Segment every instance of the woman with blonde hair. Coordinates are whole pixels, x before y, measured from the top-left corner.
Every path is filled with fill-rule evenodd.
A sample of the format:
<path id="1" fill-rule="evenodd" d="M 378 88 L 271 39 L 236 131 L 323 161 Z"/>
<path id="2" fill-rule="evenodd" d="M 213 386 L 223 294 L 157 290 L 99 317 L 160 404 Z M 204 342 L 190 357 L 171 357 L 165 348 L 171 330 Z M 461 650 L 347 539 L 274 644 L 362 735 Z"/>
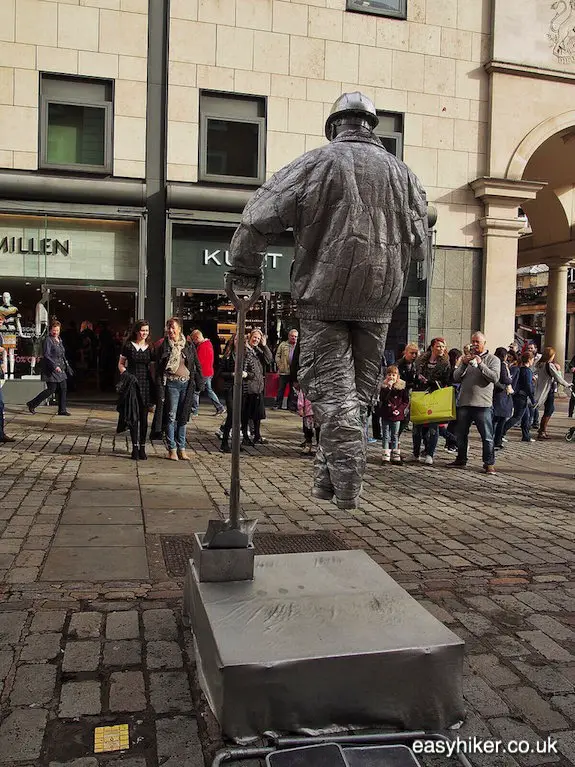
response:
<path id="1" fill-rule="evenodd" d="M 536 365 L 537 378 L 535 392 L 535 400 L 536 408 L 543 408 L 543 415 L 540 423 L 537 440 L 546 440 L 550 438 L 546 431 L 549 421 L 555 410 L 554 404 L 555 394 L 559 384 L 571 392 L 571 385 L 563 377 L 559 366 L 555 362 L 556 350 L 549 346 L 544 349 L 542 356 Z"/>
<path id="2" fill-rule="evenodd" d="M 194 391 L 202 391 L 204 385 L 201 369 L 194 344 L 189 342 L 183 334 L 181 321 L 174 316 L 167 321 L 165 337 L 156 349 L 156 378 L 157 396 L 156 409 L 152 431 L 152 437 L 165 436 L 170 460 L 189 460 L 186 450 L 186 426 L 192 412 Z"/>
<path id="3" fill-rule="evenodd" d="M 417 343 L 409 342 L 404 348 L 401 358 L 397 364 L 400 378 L 405 382 L 407 392 L 410 396 L 417 383 L 417 374 L 415 362 L 419 354 L 419 348 Z M 404 419 L 400 423 L 399 437 L 405 430 L 409 430 L 409 425 L 410 417 L 409 406 L 406 410 Z"/>
<path id="4" fill-rule="evenodd" d="M 242 406 L 242 421 L 241 425 L 244 445 L 264 444 L 265 440 L 261 437 L 260 422 L 266 417 L 264 402 L 265 374 L 266 366 L 273 362 L 273 358 L 265 337 L 259 329 L 254 329 L 249 335 L 246 346 L 244 370 L 245 374 L 245 385 Z M 254 440 L 250 439 L 248 432 L 249 421 L 253 421 L 254 431 Z"/>

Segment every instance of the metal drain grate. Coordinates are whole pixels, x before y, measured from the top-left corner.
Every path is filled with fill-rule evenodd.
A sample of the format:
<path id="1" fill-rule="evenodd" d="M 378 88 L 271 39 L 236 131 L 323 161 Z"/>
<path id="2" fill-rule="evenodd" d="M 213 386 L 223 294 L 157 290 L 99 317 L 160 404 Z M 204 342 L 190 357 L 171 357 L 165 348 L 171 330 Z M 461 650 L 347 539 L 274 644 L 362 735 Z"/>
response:
<path id="1" fill-rule="evenodd" d="M 256 554 L 263 555 L 345 550 L 350 548 L 332 532 L 292 533 L 262 533 L 255 533 L 254 543 Z M 161 542 L 164 561 L 169 574 L 178 577 L 185 575 L 187 563 L 192 554 L 193 544 L 193 536 L 161 536 Z"/>
<path id="2" fill-rule="evenodd" d="M 254 539 L 254 545 L 257 554 L 280 554 L 343 550 L 349 547 L 334 534 L 329 532 L 311 532 L 309 533 L 256 533 Z"/>

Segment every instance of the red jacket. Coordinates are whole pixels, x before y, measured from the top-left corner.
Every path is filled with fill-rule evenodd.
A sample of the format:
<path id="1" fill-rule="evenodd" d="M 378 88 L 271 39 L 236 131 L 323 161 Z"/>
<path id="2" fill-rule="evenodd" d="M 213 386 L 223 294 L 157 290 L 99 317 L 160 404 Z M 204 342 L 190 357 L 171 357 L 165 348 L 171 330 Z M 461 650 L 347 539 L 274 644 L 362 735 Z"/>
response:
<path id="1" fill-rule="evenodd" d="M 210 340 L 206 339 L 196 346 L 196 350 L 198 356 L 203 377 L 212 377 L 214 374 L 214 351 L 213 346 Z"/>

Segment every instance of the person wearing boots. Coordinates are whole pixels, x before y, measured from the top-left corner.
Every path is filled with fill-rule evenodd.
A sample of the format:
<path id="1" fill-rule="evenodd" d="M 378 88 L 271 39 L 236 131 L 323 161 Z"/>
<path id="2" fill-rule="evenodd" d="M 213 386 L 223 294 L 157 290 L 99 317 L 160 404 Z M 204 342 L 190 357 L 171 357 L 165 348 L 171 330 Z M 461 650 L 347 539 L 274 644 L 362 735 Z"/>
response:
<path id="1" fill-rule="evenodd" d="M 540 422 L 537 440 L 550 440 L 546 430 L 549 422 L 555 410 L 554 401 L 558 385 L 563 386 L 571 395 L 572 387 L 562 376 L 560 367 L 555 362 L 556 352 L 554 348 L 549 346 L 545 348 L 539 360 L 536 364 L 536 371 L 537 377 L 535 389 L 535 401 L 537 410 L 543 408 L 543 415 Z"/>
<path id="2" fill-rule="evenodd" d="M 149 323 L 142 318 L 135 323 L 128 341 L 124 344 L 119 358 L 118 369 L 122 377 L 120 384 L 118 410 L 120 414 L 117 433 L 129 427 L 132 445 L 131 460 L 147 460 L 145 448 L 148 426 L 148 413 L 155 400 L 154 381 L 154 351 L 149 339 Z"/>
<path id="3" fill-rule="evenodd" d="M 225 400 L 226 414 L 226 419 L 221 429 L 221 439 L 220 450 L 224 453 L 230 453 L 231 449 L 229 439 L 232 427 L 233 411 L 233 388 L 235 368 L 235 352 L 237 345 L 237 336 L 234 334 L 227 342 L 221 362 L 219 371 L 223 384 Z M 246 362 L 244 358 L 244 368 L 243 375 L 244 381 L 247 377 L 247 373 L 245 369 Z M 244 383 L 242 390 L 246 387 Z"/>
<path id="4" fill-rule="evenodd" d="M 0 443 L 7 443 L 16 442 L 15 438 L 7 436 L 4 429 L 5 420 L 4 419 L 4 403 L 1 384 L 0 387 Z M 6 376 L 8 371 L 7 360 L 8 357 L 7 352 L 3 345 L 3 340 L 0 334 L 0 379 L 4 379 Z"/>
<path id="5" fill-rule="evenodd" d="M 400 426 L 404 418 L 409 405 L 409 396 L 406 386 L 406 382 L 400 378 L 398 366 L 391 365 L 386 368 L 386 374 L 380 388 L 379 403 L 377 413 L 381 419 L 382 429 L 382 463 L 401 463 L 401 455 L 399 447 L 399 436 Z"/>
<path id="6" fill-rule="evenodd" d="M 245 373 L 246 371 L 242 409 L 242 444 L 250 446 L 257 444 L 264 444 L 266 440 L 261 436 L 260 423 L 266 417 L 264 399 L 265 377 L 265 368 L 273 362 L 273 356 L 266 342 L 266 338 L 259 329 L 255 329 L 249 334 L 245 354 Z M 253 421 L 253 440 L 248 433 L 249 421 Z"/>
<path id="7" fill-rule="evenodd" d="M 272 410 L 281 410 L 283 406 L 283 401 L 286 387 L 289 385 L 289 392 L 287 402 L 287 409 L 293 411 L 297 411 L 297 396 L 292 384 L 290 375 L 291 365 L 299 334 L 296 329 L 291 329 L 288 334 L 288 340 L 280 343 L 277 348 L 275 356 L 275 360 L 279 375 L 279 385 L 276 400 Z"/>
<path id="8" fill-rule="evenodd" d="M 66 358 L 63 344 L 60 338 L 61 323 L 54 319 L 50 324 L 48 336 L 43 344 L 42 373 L 42 378 L 46 383 L 46 389 L 31 400 L 25 403 L 31 414 L 35 415 L 35 408 L 55 393 L 58 392 L 58 416 L 68 416 L 72 415 L 67 411 L 67 375 L 72 373 L 70 366 Z"/>
<path id="9" fill-rule="evenodd" d="M 203 391 L 204 383 L 200 364 L 194 344 L 187 341 L 182 331 L 181 321 L 175 316 L 167 320 L 165 337 L 156 350 L 156 408 L 152 429 L 152 438 L 165 436 L 168 449 L 168 458 L 174 461 L 181 460 L 190 461 L 186 451 L 186 427 L 193 409 L 194 393 Z"/>
<path id="10" fill-rule="evenodd" d="M 385 149 L 374 130 L 380 120 L 371 99 L 357 91 L 343 94 L 335 101 L 324 128 L 329 143 L 311 150 L 282 168 L 260 187 L 246 206 L 230 246 L 230 275 L 249 289 L 259 280 L 267 246 L 282 233 L 293 227 L 296 253 L 291 271 L 291 292 L 300 326 L 300 386 L 311 403 L 320 431 L 320 445 L 315 457 L 312 497 L 336 502 L 340 509 L 358 508 L 367 458 L 365 426 L 369 406 L 376 391 L 387 332 L 393 311 L 400 302 L 412 258 L 422 261 L 429 257 L 427 204 L 424 190 L 410 169 Z"/>

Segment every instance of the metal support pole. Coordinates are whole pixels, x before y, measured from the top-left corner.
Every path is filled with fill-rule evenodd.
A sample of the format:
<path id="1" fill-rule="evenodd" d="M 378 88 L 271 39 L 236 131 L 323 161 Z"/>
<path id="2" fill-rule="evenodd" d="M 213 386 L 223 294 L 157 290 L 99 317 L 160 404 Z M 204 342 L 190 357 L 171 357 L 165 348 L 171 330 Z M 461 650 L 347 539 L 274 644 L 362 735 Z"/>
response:
<path id="1" fill-rule="evenodd" d="M 245 333 L 247 312 L 257 301 L 261 293 L 262 277 L 243 277 L 225 273 L 225 290 L 229 299 L 238 312 L 235 357 L 233 394 L 231 472 L 229 519 L 225 522 L 218 520 L 210 520 L 202 542 L 202 549 L 248 549 L 256 522 L 241 518 L 240 499 L 240 464 L 241 422 L 243 373 L 245 353 Z"/>
<path id="2" fill-rule="evenodd" d="M 240 505 L 240 468 L 241 418 L 243 373 L 245 354 L 245 334 L 247 309 L 240 305 L 238 309 L 235 357 L 233 397 L 231 460 L 231 480 L 230 489 L 229 520 L 231 529 L 239 529 Z"/>

